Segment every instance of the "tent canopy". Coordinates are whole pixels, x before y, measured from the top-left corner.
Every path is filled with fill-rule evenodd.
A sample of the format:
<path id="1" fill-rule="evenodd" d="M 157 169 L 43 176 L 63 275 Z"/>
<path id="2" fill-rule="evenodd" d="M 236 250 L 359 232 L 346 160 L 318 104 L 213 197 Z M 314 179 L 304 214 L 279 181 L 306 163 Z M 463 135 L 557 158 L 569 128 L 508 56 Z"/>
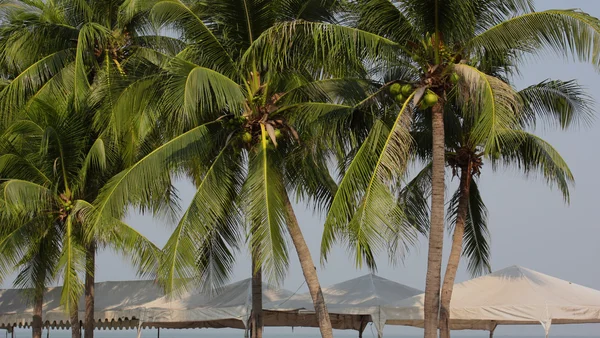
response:
<path id="1" fill-rule="evenodd" d="M 362 331 L 368 322 L 373 322 L 380 335 L 385 323 L 385 317 L 381 316 L 381 309 L 385 307 L 391 307 L 412 296 L 422 293 L 422 291 L 372 274 L 368 274 L 363 276 L 323 288 L 323 293 L 328 311 L 332 315 L 345 318 L 347 322 L 352 322 L 351 328 Z M 303 309 L 314 312 L 311 295 L 307 293 L 293 297 L 288 301 L 277 307 L 276 309 Z"/>
<path id="2" fill-rule="evenodd" d="M 126 328 L 135 327 L 137 320 L 141 314 L 141 309 L 145 303 L 157 298 L 163 294 L 161 289 L 152 281 L 124 281 L 122 282 L 104 282 L 95 284 L 95 317 L 97 322 L 96 326 L 104 328 Z M 0 290 L 0 328 L 17 327 L 27 327 L 31 324 L 33 312 L 33 304 L 29 301 L 28 290 L 14 289 Z M 52 287 L 47 290 L 44 297 L 43 318 L 45 324 L 57 328 L 70 328 L 70 319 L 65 313 L 60 303 L 62 287 Z M 85 308 L 85 302 L 83 296 L 79 303 L 79 309 Z M 84 318 L 84 312 L 80 310 L 79 319 Z"/>
<path id="3" fill-rule="evenodd" d="M 497 325 L 541 324 L 548 334 L 551 324 L 592 323 L 600 323 L 600 291 L 569 282 L 518 266 L 513 266 L 455 285 L 450 308 L 451 329 L 481 329 L 493 331 Z M 389 324 L 393 324 L 419 326 L 423 326 L 423 314 L 424 294 L 401 301 L 396 307 L 386 307 L 383 311 Z"/>

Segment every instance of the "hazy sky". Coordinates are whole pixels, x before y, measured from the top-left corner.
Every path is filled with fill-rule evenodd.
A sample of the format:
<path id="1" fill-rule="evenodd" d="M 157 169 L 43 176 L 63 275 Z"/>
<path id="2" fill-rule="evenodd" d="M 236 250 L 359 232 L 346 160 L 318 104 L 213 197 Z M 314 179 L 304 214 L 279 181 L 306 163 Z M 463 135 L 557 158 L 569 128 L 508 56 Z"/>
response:
<path id="1" fill-rule="evenodd" d="M 516 171 L 493 173 L 490 166 L 485 166 L 480 181 L 480 188 L 489 209 L 490 227 L 492 238 L 492 269 L 496 270 L 515 264 L 600 290 L 600 225 L 595 211 L 599 211 L 600 180 L 598 176 L 600 165 L 600 119 L 596 118 L 594 125 L 567 132 L 547 130 L 538 133 L 555 146 L 567 161 L 576 177 L 576 185 L 573 189 L 570 207 L 564 204 L 559 191 L 549 189 L 541 178 L 525 178 Z M 522 67 L 522 77 L 515 82 L 520 88 L 548 78 L 565 80 L 576 79 L 587 88 L 589 94 L 598 97 L 596 88 L 600 87 L 600 74 L 591 66 L 564 62 L 552 55 L 537 59 Z M 424 289 L 427 249 L 427 242 L 423 237 L 419 246 L 412 250 L 403 263 L 397 266 L 389 266 L 385 257 L 381 257 L 378 275 L 420 289 Z M 325 267 L 318 267 L 321 283 L 325 286 L 367 273 L 354 268 L 344 249 L 338 247 Z M 102 252 L 97 259 L 97 281 L 137 279 L 135 274 L 124 259 L 109 252 Z M 302 206 L 297 206 L 297 211 L 304 234 L 316 262 L 319 258 L 319 247 L 323 221 Z M 164 245 L 173 227 L 147 216 L 131 215 L 127 221 L 160 246 Z M 552 8 L 580 8 L 596 17 L 600 17 L 600 1 L 590 0 L 537 0 L 537 10 Z M 302 283 L 304 278 L 292 247 L 290 270 L 283 286 L 294 292 Z M 599 336 L 600 324 L 571 326 L 553 326 L 552 333 L 558 335 L 567 333 Z M 249 277 L 250 267 L 247 253 L 241 253 L 235 269 L 234 281 Z M 498 328 L 497 335 L 528 333 L 540 336 L 543 331 L 540 327 Z M 185 203 L 190 201 L 194 189 L 188 184 L 180 184 L 178 188 Z M 386 333 L 414 334 L 421 331 L 414 329 L 387 326 Z M 460 282 L 469 278 L 463 263 L 456 278 Z M 450 238 L 446 235 L 445 248 L 447 254 Z M 10 287 L 10 281 L 2 286 Z"/>

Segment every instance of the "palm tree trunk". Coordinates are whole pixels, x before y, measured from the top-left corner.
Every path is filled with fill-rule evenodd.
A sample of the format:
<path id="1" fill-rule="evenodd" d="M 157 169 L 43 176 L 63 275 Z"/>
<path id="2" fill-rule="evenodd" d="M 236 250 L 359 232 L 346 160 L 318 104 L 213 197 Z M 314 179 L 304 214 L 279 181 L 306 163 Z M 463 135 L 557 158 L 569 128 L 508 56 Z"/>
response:
<path id="1" fill-rule="evenodd" d="M 432 151 L 432 189 L 431 214 L 427 268 L 424 307 L 424 338 L 437 338 L 439 303 L 444 229 L 444 222 L 445 158 L 444 117 L 443 100 L 441 99 L 432 107 L 432 131 L 433 135 L 432 142 L 433 146 Z"/>
<path id="2" fill-rule="evenodd" d="M 450 304 L 456 275 L 461 258 L 466 217 L 467 217 L 469 200 L 471 176 L 471 161 L 466 168 L 461 168 L 460 190 L 459 203 L 458 201 L 456 223 L 454 229 L 452 245 L 450 256 L 447 265 L 441 292 L 440 321 L 440 330 L 441 338 L 450 338 Z"/>
<path id="3" fill-rule="evenodd" d="M 257 258 L 253 254 L 252 261 L 252 291 L 251 334 L 251 338 L 262 338 L 263 328 L 263 314 L 262 307 L 263 309 L 262 298 L 262 269 L 256 267 L 256 262 Z"/>
<path id="4" fill-rule="evenodd" d="M 76 303 L 70 317 L 71 325 L 71 330 L 72 338 L 81 338 L 81 330 L 78 313 L 78 307 Z"/>
<path id="5" fill-rule="evenodd" d="M 42 314 L 43 308 L 44 292 L 43 288 L 41 291 L 37 291 L 35 295 L 34 302 L 33 316 L 32 331 L 32 338 L 42 338 L 42 329 L 43 323 Z"/>
<path id="6" fill-rule="evenodd" d="M 85 291 L 85 310 L 84 333 L 84 338 L 94 338 L 94 326 L 95 322 L 94 317 L 94 308 L 95 292 L 94 288 L 95 278 L 95 266 L 96 244 L 92 241 L 87 249 L 86 256 L 86 268 Z"/>
<path id="7" fill-rule="evenodd" d="M 322 338 L 333 338 L 332 326 L 326 305 L 313 260 L 300 228 L 292 206 L 288 196 L 284 195 L 286 206 L 287 226 L 294 245 L 296 249 L 302 269 L 313 303 Z"/>

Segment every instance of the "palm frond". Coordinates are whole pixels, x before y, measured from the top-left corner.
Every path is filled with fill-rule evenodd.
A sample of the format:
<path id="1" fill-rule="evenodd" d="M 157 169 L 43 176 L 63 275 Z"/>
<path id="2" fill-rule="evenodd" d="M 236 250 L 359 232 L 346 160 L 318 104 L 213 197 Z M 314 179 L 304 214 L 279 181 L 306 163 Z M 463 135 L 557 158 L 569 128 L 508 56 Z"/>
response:
<path id="1" fill-rule="evenodd" d="M 488 228 L 487 209 L 480 194 L 479 189 L 474 178 L 471 178 L 469 197 L 469 201 L 467 217 L 465 221 L 465 231 L 463 237 L 463 247 L 462 256 L 468 260 L 467 268 L 470 274 L 474 277 L 491 272 L 491 262 L 490 233 Z M 448 203 L 448 218 L 449 226 L 453 227 L 456 222 L 460 189 L 457 189 Z"/>
<path id="2" fill-rule="evenodd" d="M 201 43 L 202 47 L 202 58 L 189 61 L 196 62 L 199 66 L 208 68 L 231 76 L 235 74 L 236 70 L 235 64 L 233 60 L 219 40 L 198 15 L 189 7 L 181 1 L 177 0 L 168 0 L 166 1 L 160 1 L 153 6 L 151 12 L 152 19 L 159 25 L 165 26 L 174 25 L 182 30 L 180 31 L 188 42 L 195 43 Z"/>
<path id="3" fill-rule="evenodd" d="M 208 290 L 221 286 L 230 275 L 232 266 L 232 250 L 237 247 L 240 215 L 235 202 L 238 197 L 243 180 L 244 169 L 239 165 L 240 155 L 236 155 L 231 147 L 225 146 L 217 155 L 204 175 L 198 183 L 196 193 L 178 225 L 163 249 L 163 256 L 160 263 L 158 276 L 167 294 L 177 294 L 185 291 L 190 284 L 200 281 L 201 288 Z"/>
<path id="4" fill-rule="evenodd" d="M 75 217 L 69 215 L 64 223 L 64 232 L 61 255 L 58 262 L 58 268 L 61 273 L 63 283 L 61 295 L 61 302 L 66 313 L 70 314 L 72 311 L 77 310 L 77 306 L 79 299 L 83 292 L 83 283 L 78 273 L 85 271 L 85 250 L 81 243 L 81 237 L 78 236 Z"/>
<path id="5" fill-rule="evenodd" d="M 322 243 L 322 254 L 325 259 L 331 245 L 340 229 L 347 224 L 347 232 L 343 234 L 349 245 L 349 249 L 355 254 L 355 261 L 358 266 L 362 266 L 364 259 L 371 269 L 375 269 L 375 264 L 373 255 L 387 246 L 388 237 L 390 233 L 402 233 L 403 242 L 413 242 L 416 236 L 404 227 L 404 222 L 399 223 L 395 221 L 405 218 L 398 204 L 393 190 L 398 184 L 397 179 L 404 176 L 407 163 L 409 159 L 412 141 L 409 133 L 407 123 L 410 119 L 412 94 L 404 103 L 391 129 L 384 128 L 380 122 L 379 137 L 374 134 L 363 144 L 351 164 L 340 184 L 325 223 L 325 230 Z M 365 155 L 366 151 L 373 154 Z"/>
<path id="6" fill-rule="evenodd" d="M 518 95 L 512 87 L 499 79 L 486 75 L 474 67 L 463 64 L 455 65 L 455 70 L 461 77 L 458 99 L 464 113 L 468 114 L 467 119 L 472 120 L 469 138 L 471 143 L 483 145 L 486 152 L 492 154 L 502 151 L 503 147 L 511 146 L 508 142 L 515 142 L 518 134 L 511 132 L 519 127 L 519 121 L 521 105 Z"/>
<path id="7" fill-rule="evenodd" d="M 286 193 L 283 181 L 283 174 L 276 162 L 277 153 L 270 143 L 265 126 L 261 124 L 261 141 L 255 154 L 250 155 L 248 175 L 242 192 L 250 230 L 250 249 L 256 260 L 256 265 L 262 268 L 264 273 L 273 281 L 280 282 L 284 277 L 288 264 L 288 252 L 286 242 L 286 235 L 287 231 L 285 215 L 286 210 L 283 197 Z"/>
<path id="8" fill-rule="evenodd" d="M 516 138 L 515 143 L 511 142 L 512 146 L 504 148 L 498 159 L 493 159 L 492 165 L 497 168 L 501 165 L 509 167 L 515 167 L 519 170 L 523 171 L 526 175 L 538 173 L 542 175 L 546 181 L 551 186 L 556 185 L 561 192 L 565 201 L 570 202 L 569 186 L 574 183 L 574 177 L 566 162 L 554 147 L 539 137 L 525 131 L 512 131 L 510 137 Z"/>
<path id="9" fill-rule="evenodd" d="M 481 55 L 487 50 L 497 54 L 505 54 L 509 51 L 514 51 L 541 55 L 545 52 L 554 50 L 559 56 L 570 57 L 582 62 L 590 62 L 596 66 L 600 66 L 600 21 L 596 18 L 578 10 L 549 10 L 523 14 L 504 21 L 492 27 L 471 39 L 466 45 L 466 50 L 472 50 Z"/>
<path id="10" fill-rule="evenodd" d="M 593 98 L 586 94 L 583 88 L 574 80 L 567 81 L 553 80 L 545 80 L 537 84 L 526 87 L 518 93 L 524 102 L 522 113 L 523 124 L 527 127 L 535 127 L 538 120 L 551 125 L 556 125 L 564 129 L 569 128 L 572 124 L 576 126 L 582 124 L 589 125 L 593 118 Z"/>
<path id="11" fill-rule="evenodd" d="M 133 205 L 158 211 L 171 197 L 169 193 L 171 184 L 170 171 L 174 165 L 187 158 L 205 154 L 212 145 L 209 124 L 197 127 L 170 140 L 152 151 L 133 165 L 111 178 L 101 191 L 94 203 L 96 216 L 96 221 L 92 222 L 91 231 L 100 223 L 103 218 L 109 218 L 122 219 L 127 207 Z"/>

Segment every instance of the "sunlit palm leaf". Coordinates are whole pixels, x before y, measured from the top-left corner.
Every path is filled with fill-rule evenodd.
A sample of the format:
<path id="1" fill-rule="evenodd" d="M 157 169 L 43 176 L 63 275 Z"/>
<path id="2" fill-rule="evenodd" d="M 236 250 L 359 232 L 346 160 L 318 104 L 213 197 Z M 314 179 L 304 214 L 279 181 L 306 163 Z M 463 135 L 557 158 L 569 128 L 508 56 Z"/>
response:
<path id="1" fill-rule="evenodd" d="M 243 201 L 247 214 L 250 231 L 250 249 L 257 262 L 257 266 L 261 267 L 266 274 L 271 280 L 280 282 L 284 276 L 288 266 L 288 252 L 285 238 L 287 231 L 285 216 L 285 204 L 282 196 L 287 193 L 283 184 L 283 175 L 280 168 L 276 163 L 277 155 L 269 141 L 265 127 L 261 124 L 261 141 L 255 154 L 250 154 L 248 176 L 243 189 Z"/>

